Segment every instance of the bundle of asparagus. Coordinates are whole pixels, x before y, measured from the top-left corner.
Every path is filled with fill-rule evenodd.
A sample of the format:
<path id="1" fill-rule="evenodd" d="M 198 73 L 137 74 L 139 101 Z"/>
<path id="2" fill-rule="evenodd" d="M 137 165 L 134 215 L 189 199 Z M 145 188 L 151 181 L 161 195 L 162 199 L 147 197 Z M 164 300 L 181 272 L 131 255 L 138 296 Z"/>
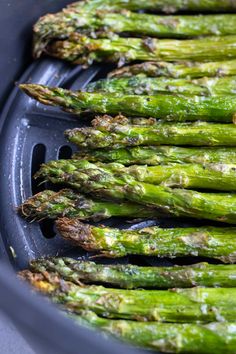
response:
<path id="1" fill-rule="evenodd" d="M 64 132 L 67 139 L 82 149 L 70 159 L 49 162 L 42 165 L 35 177 L 71 188 L 55 192 L 46 190 L 26 200 L 18 209 L 20 214 L 29 220 L 55 219 L 56 227 L 61 237 L 88 251 L 110 258 L 134 255 L 175 258 L 180 257 L 206 257 L 226 264 L 200 263 L 188 266 L 156 267 L 129 265 L 105 265 L 66 258 L 43 258 L 31 261 L 28 270 L 20 273 L 21 278 L 28 281 L 38 290 L 49 296 L 78 322 L 89 324 L 138 345 L 171 353 L 235 353 L 236 343 L 236 283 L 236 257 L 236 228 L 216 225 L 166 228 L 154 226 L 133 230 L 86 224 L 80 221 L 96 221 L 112 217 L 138 218 L 189 217 L 236 225 L 236 125 L 236 102 L 234 98 L 236 82 L 236 14 L 165 16 L 131 12 L 142 10 L 171 13 L 176 11 L 233 12 L 236 8 L 232 1 L 206 0 L 149 1 L 125 0 L 87 0 L 73 4 L 61 12 L 41 18 L 34 28 L 34 53 L 37 57 L 44 51 L 50 55 L 76 63 L 89 64 L 95 61 L 127 62 L 135 60 L 149 61 L 113 71 L 108 79 L 90 84 L 83 93 L 33 84 L 20 85 L 22 90 L 43 104 L 58 106 L 67 111 L 78 114 L 89 111 L 95 114 L 112 114 L 94 118 L 91 127 L 71 129 Z M 139 38 L 147 35 L 155 38 Z M 131 37 L 124 37 L 128 32 Z"/>

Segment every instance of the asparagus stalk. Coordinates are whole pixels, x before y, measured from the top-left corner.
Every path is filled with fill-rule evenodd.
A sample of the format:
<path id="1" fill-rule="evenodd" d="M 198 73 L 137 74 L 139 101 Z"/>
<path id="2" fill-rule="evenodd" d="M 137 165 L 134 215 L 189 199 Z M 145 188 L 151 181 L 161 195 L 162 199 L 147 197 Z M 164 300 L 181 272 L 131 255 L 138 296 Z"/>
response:
<path id="1" fill-rule="evenodd" d="M 126 9 L 134 11 L 143 10 L 155 11 L 159 12 L 170 13 L 174 13 L 178 11 L 184 11 L 209 12 L 234 11 L 236 8 L 234 1 L 230 0 L 201 0 L 197 1 L 193 0 L 152 0 L 150 1 L 140 0 L 88 0 L 73 3 L 68 7 L 74 9 L 81 10 L 81 8 L 85 10 L 90 11 L 99 9 L 104 10 L 119 10 Z"/>
<path id="2" fill-rule="evenodd" d="M 235 45 L 236 39 L 235 35 L 220 37 L 210 37 L 197 39 L 183 40 L 166 39 L 144 38 L 127 38 L 115 36 L 111 38 L 105 38 L 95 39 L 87 37 L 75 32 L 68 40 L 57 40 L 48 45 L 46 49 L 47 54 L 57 58 L 66 60 L 78 64 L 91 64 L 93 61 L 98 62 L 104 61 L 113 62 L 119 62 L 120 66 L 126 62 L 137 60 L 146 61 L 167 61 L 169 62 L 182 60 L 205 61 L 217 61 L 236 58 L 236 49 Z"/>
<path id="3" fill-rule="evenodd" d="M 187 78 L 192 79 L 204 77 L 218 77 L 236 75 L 236 60 L 228 60 L 230 61 L 210 62 L 205 63 L 189 62 L 178 62 L 174 63 L 164 62 L 147 62 L 126 66 L 115 70 L 109 73 L 108 77 L 111 78 L 127 77 L 131 77 L 135 75 L 140 75 L 148 77 L 160 77 L 162 76 L 170 78 Z"/>
<path id="4" fill-rule="evenodd" d="M 129 167 L 125 167 L 124 165 L 117 163 L 103 164 L 98 162 L 98 166 L 113 173 L 117 176 L 121 176 L 124 174 L 134 177 L 135 180 L 156 185 L 161 185 L 169 187 L 179 187 L 197 189 L 210 189 L 222 191 L 236 191 L 236 185 L 235 181 L 236 175 L 236 165 L 232 164 L 207 164 L 203 166 L 199 164 L 174 164 L 154 166 L 143 166 L 133 165 Z"/>
<path id="5" fill-rule="evenodd" d="M 147 78 L 139 76 L 135 76 L 131 78 L 121 78 L 105 79 L 90 83 L 86 88 L 86 92 L 94 92 L 117 93 L 128 95 L 154 95 L 162 93 L 175 93 L 191 95 L 207 96 L 228 95 L 236 95 L 236 76 L 217 78 L 212 78 L 206 77 L 194 80 L 182 79 L 172 79 L 163 77 L 159 78 Z"/>
<path id="6" fill-rule="evenodd" d="M 107 197 L 119 200 L 128 200 L 157 208 L 158 212 L 174 216 L 178 216 L 191 217 L 201 219 L 216 220 L 227 223 L 236 224 L 236 195 L 224 193 L 202 193 L 191 190 L 179 189 L 171 189 L 167 187 L 159 186 L 136 181 L 132 176 L 128 175 L 117 176 L 109 171 L 87 161 L 67 160 L 58 160 L 42 165 L 35 177 L 40 177 L 53 183 L 62 183 L 85 192 L 90 193 L 99 197 Z"/>
<path id="7" fill-rule="evenodd" d="M 182 288 L 186 288 L 196 286 L 219 287 L 236 287 L 236 265 L 216 265 L 205 263 L 200 263 L 188 266 L 160 267 L 142 267 L 128 264 L 104 265 L 88 261 L 78 261 L 71 258 L 59 258 L 53 257 L 51 258 L 34 260 L 30 262 L 30 269 L 35 272 L 43 272 L 48 271 L 58 273 L 64 279 L 72 282 L 78 284 L 82 281 L 86 283 L 102 283 L 106 285 L 128 289 L 141 288 L 161 288 L 165 289 L 177 287 Z"/>
<path id="8" fill-rule="evenodd" d="M 133 13 L 129 11 L 125 11 L 121 13 L 105 12 L 93 12 L 84 10 L 81 8 L 78 12 L 73 9 L 65 10 L 54 15 L 50 14 L 45 16 L 38 21 L 34 27 L 34 36 L 35 54 L 37 58 L 51 40 L 60 38 L 64 39 L 74 32 L 78 32 L 82 30 L 87 30 L 93 33 L 94 31 L 113 32 L 118 33 L 127 32 L 140 35 L 146 35 L 155 37 L 180 38 L 184 38 L 200 36 L 215 35 L 233 35 L 236 31 L 236 16 L 233 14 L 209 15 L 203 16 L 167 16 L 167 17 L 138 13 Z"/>
<path id="9" fill-rule="evenodd" d="M 190 324 L 173 324 L 150 322 L 147 323 L 122 320 L 112 320 L 103 318 L 98 316 L 92 312 L 85 311 L 80 314 L 80 316 L 76 315 L 71 316 L 77 324 L 88 325 L 101 330 L 107 332 L 116 337 L 126 341 L 134 345 L 167 353 L 211 354 L 219 354 L 223 353 L 228 354 L 232 354 L 235 350 L 236 345 L 235 322 L 229 323 Z"/>
<path id="10" fill-rule="evenodd" d="M 100 201 L 91 199 L 69 189 L 64 189 L 57 192 L 46 190 L 41 192 L 28 199 L 21 205 L 18 208 L 19 213 L 26 219 L 34 221 L 39 221 L 46 218 L 55 219 L 63 216 L 72 217 L 76 217 L 82 220 L 90 220 L 97 221 L 114 216 L 132 218 L 143 218 L 147 217 L 151 218 L 160 216 L 156 210 L 144 207 L 139 204 L 126 202 L 120 203 L 115 203 L 107 201 Z"/>
<path id="11" fill-rule="evenodd" d="M 42 103 L 48 105 L 58 106 L 67 111 L 78 114 L 84 111 L 89 111 L 95 113 L 100 113 L 117 114 L 121 113 L 133 116 L 144 117 L 163 118 L 167 120 L 182 121 L 190 120 L 195 121 L 202 120 L 206 121 L 227 122 L 231 122 L 235 119 L 236 109 L 236 101 L 233 96 L 203 97 L 195 96 L 186 98 L 185 96 L 177 95 L 140 96 L 132 95 L 126 95 L 122 96 L 118 94 L 100 93 L 74 92 L 60 88 L 51 88 L 46 86 L 34 84 L 21 84 L 20 87 L 25 93 Z"/>
<path id="12" fill-rule="evenodd" d="M 65 132 L 65 135 L 69 141 L 80 147 L 92 149 L 105 148 L 111 148 L 115 149 L 129 146 L 152 145 L 169 145 L 206 146 L 236 146 L 236 124 L 218 124 L 199 122 L 194 123 L 196 124 L 188 123 L 158 123 L 153 126 L 124 125 L 112 124 L 96 127 L 70 129 Z M 105 119 L 103 124 L 106 124 Z"/>
<path id="13" fill-rule="evenodd" d="M 56 275 L 49 273 L 45 275 L 26 271 L 21 273 L 21 277 L 27 280 L 37 289 L 52 296 L 53 300 L 64 305 L 68 309 L 70 309 L 75 312 L 81 312 L 81 310 L 90 310 L 105 317 L 112 318 L 130 319 L 134 320 L 143 321 L 172 322 L 190 322 L 231 321 L 235 321 L 236 309 L 236 288 L 197 288 L 165 290 L 129 290 L 105 288 L 101 286 L 88 286 L 84 287 L 68 282 L 62 280 Z"/>
<path id="14" fill-rule="evenodd" d="M 116 258 L 132 254 L 141 255 L 176 258 L 175 257 L 195 256 L 207 257 L 220 260 L 226 263 L 234 263 L 236 260 L 236 249 L 235 236 L 236 228 L 202 227 L 165 229 L 157 227 L 150 227 L 139 230 L 122 230 L 106 227 L 97 227 L 82 223 L 77 219 L 61 218 L 56 221 L 57 228 L 62 237 L 83 248 L 88 251 L 94 251 L 107 257 Z"/>
<path id="15" fill-rule="evenodd" d="M 230 147 L 206 147 L 208 148 L 200 147 L 196 148 L 192 147 L 156 146 L 144 147 L 140 147 L 113 149 L 99 149 L 90 151 L 90 150 L 76 152 L 72 157 L 74 159 L 83 159 L 92 162 L 116 162 L 125 165 L 131 165 L 135 164 L 142 165 L 154 165 L 173 163 L 197 163 L 203 165 L 209 163 L 221 163 L 225 164 L 236 163 L 236 148 Z"/>

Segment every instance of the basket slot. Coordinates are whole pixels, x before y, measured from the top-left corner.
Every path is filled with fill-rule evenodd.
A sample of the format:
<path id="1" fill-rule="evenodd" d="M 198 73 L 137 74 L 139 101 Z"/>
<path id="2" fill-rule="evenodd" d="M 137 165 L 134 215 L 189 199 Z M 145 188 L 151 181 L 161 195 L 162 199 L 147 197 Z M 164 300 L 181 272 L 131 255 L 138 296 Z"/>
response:
<path id="1" fill-rule="evenodd" d="M 58 159 L 70 159 L 72 155 L 73 152 L 71 147 L 67 145 L 63 145 L 65 146 L 61 146 L 59 149 L 58 155 Z"/>
<path id="2" fill-rule="evenodd" d="M 54 229 L 54 224 L 53 220 L 42 220 L 44 221 L 40 222 L 40 228 L 42 233 L 45 238 L 54 238 L 52 237 L 56 236 L 55 227 Z"/>
<path id="3" fill-rule="evenodd" d="M 46 150 L 46 149 L 45 145 L 41 144 L 37 144 L 33 149 L 32 155 L 31 174 L 31 182 L 32 194 L 35 194 L 45 189 L 45 184 L 35 180 L 34 177 L 35 173 L 39 170 L 40 165 L 45 162 Z"/>

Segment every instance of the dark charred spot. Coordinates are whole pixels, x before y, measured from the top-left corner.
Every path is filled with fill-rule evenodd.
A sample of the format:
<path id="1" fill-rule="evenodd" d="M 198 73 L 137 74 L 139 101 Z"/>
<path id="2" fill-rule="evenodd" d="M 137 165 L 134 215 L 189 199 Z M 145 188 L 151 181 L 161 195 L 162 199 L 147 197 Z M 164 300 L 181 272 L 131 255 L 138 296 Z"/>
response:
<path id="1" fill-rule="evenodd" d="M 149 38 L 145 38 L 143 41 L 143 45 L 144 47 L 152 52 L 154 52 L 156 49 L 156 39 L 154 40 L 153 38 L 147 37 Z"/>
<path id="2" fill-rule="evenodd" d="M 136 145 L 139 140 L 138 137 L 130 137 L 126 139 L 127 143 L 131 145 Z"/>
<path id="3" fill-rule="evenodd" d="M 166 26 L 171 29 L 175 29 L 179 24 L 180 22 L 177 18 L 171 17 L 164 17 L 158 22 L 161 24 L 165 26 Z"/>

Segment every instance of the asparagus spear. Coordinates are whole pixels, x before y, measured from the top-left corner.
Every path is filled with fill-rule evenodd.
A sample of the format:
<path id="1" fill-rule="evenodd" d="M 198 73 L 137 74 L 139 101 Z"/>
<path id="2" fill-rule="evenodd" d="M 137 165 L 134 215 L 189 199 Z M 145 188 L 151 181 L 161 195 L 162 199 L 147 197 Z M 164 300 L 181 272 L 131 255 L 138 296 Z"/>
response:
<path id="1" fill-rule="evenodd" d="M 128 95 L 154 95 L 162 93 L 175 93 L 191 95 L 207 96 L 228 95 L 236 95 L 236 76 L 217 78 L 212 78 L 206 77 L 194 80 L 182 79 L 172 79 L 163 77 L 159 78 L 147 78 L 139 76 L 135 76 L 131 78 L 121 78 L 105 79 L 90 83 L 86 88 L 86 92 L 94 92 L 117 93 Z"/>
<path id="2" fill-rule="evenodd" d="M 62 183 L 85 192 L 90 193 L 99 197 L 107 197 L 119 200 L 128 200 L 157 208 L 159 212 L 174 216 L 185 216 L 201 219 L 216 220 L 233 224 L 236 224 L 236 195 L 224 193 L 202 193 L 191 190 L 179 189 L 171 189 L 167 187 L 159 186 L 136 181 L 132 176 L 127 175 L 117 176 L 109 171 L 89 162 L 85 161 L 58 160 L 42 165 L 35 177 L 40 177 L 53 183 Z"/>
<path id="3" fill-rule="evenodd" d="M 80 285 L 80 281 L 87 283 L 101 283 L 110 285 L 117 287 L 130 289 L 137 288 L 161 288 L 165 289 L 177 287 L 181 288 L 197 286 L 218 287 L 236 287 L 236 265 L 214 265 L 206 263 L 200 263 L 188 266 L 160 267 L 142 267 L 128 264 L 124 265 L 120 264 L 114 265 L 103 265 L 88 261 L 78 261 L 71 258 L 59 258 L 53 257 L 45 259 L 45 258 L 34 260 L 30 262 L 30 269 L 35 272 L 43 272 L 48 271 L 58 273 L 64 279 Z"/>
<path id="4" fill-rule="evenodd" d="M 83 287 L 69 282 L 63 281 L 60 277 L 51 273 L 44 274 L 33 273 L 26 271 L 21 273 L 21 277 L 27 280 L 37 289 L 52 296 L 53 300 L 64 305 L 68 309 L 70 309 L 75 312 L 81 312 L 81 310 L 90 310 L 105 317 L 112 318 L 131 319 L 141 321 L 174 322 L 191 322 L 230 321 L 234 321 L 236 313 L 235 307 L 236 303 L 236 288 L 197 288 L 165 290 L 129 290 L 105 288 L 101 286 L 89 286 Z"/>
<path id="5" fill-rule="evenodd" d="M 116 337 L 126 341 L 136 346 L 144 347 L 155 350 L 167 353 L 213 354 L 222 354 L 220 353 L 230 354 L 234 353 L 236 345 L 235 322 L 230 323 L 226 322 L 222 323 L 196 324 L 174 324 L 150 322 L 147 323 L 122 320 L 112 320 L 103 318 L 98 316 L 92 312 L 85 311 L 78 315 L 69 316 L 77 323 L 83 325 L 91 326 L 107 332 Z"/>
<path id="6" fill-rule="evenodd" d="M 121 113 L 133 116 L 144 117 L 163 118 L 167 120 L 182 121 L 190 120 L 195 121 L 202 120 L 206 121 L 231 122 L 235 119 L 236 111 L 236 101 L 233 96 L 203 97 L 195 96 L 186 98 L 185 96 L 171 95 L 145 96 L 128 95 L 120 96 L 119 94 L 101 93 L 74 92 L 60 88 L 51 88 L 46 86 L 34 84 L 21 84 L 19 87 L 27 94 L 42 103 L 48 105 L 59 106 L 64 110 L 78 114 L 84 111 L 88 111 L 96 113 L 100 113 L 117 114 Z"/>
<path id="7" fill-rule="evenodd" d="M 38 21 L 34 27 L 34 38 L 35 54 L 37 58 L 51 40 L 60 38 L 64 39 L 74 32 L 85 30 L 89 32 L 99 31 L 108 32 L 113 32 L 118 33 L 127 32 L 140 35 L 146 35 L 155 37 L 180 38 L 184 38 L 209 35 L 233 35 L 236 31 L 236 16 L 233 14 L 209 15 L 203 16 L 170 16 L 166 17 L 139 13 L 133 13 L 129 11 L 125 11 L 121 13 L 103 12 L 93 12 L 84 10 L 81 8 L 78 12 L 73 9 L 65 10 L 54 15 L 50 14 L 45 16 Z"/>
<path id="8" fill-rule="evenodd" d="M 109 147 L 115 149 L 129 146 L 150 145 L 178 145 L 201 146 L 236 146 L 236 124 L 216 124 L 210 123 L 198 122 L 194 124 L 188 123 L 158 123 L 153 126 L 124 125 L 110 124 L 93 128 L 94 127 L 70 129 L 65 132 L 65 135 L 69 141 L 79 146 L 80 147 L 94 149 Z"/>
<path id="9" fill-rule="evenodd" d="M 200 147 L 201 148 L 189 147 L 159 146 L 141 147 L 113 149 L 102 149 L 82 151 L 77 152 L 71 157 L 74 159 L 83 159 L 92 162 L 116 162 L 125 165 L 130 165 L 134 164 L 143 165 L 155 165 L 173 163 L 197 163 L 203 165 L 207 163 L 221 163 L 225 164 L 232 163 L 236 163 L 236 148 L 219 147 L 206 147 L 208 148 Z"/>
<path id="10" fill-rule="evenodd" d="M 82 9 L 90 11 L 99 9 L 104 10 L 119 10 L 126 9 L 134 11 L 143 10 L 155 11 L 167 13 L 174 13 L 178 11 L 185 11 L 208 12 L 234 11 L 236 8 L 234 1 L 230 0 L 197 0 L 199 1 L 191 0 L 150 0 L 148 1 L 142 0 L 86 0 L 73 3 L 68 7 L 79 10 Z"/>
<path id="11" fill-rule="evenodd" d="M 23 204 L 18 207 L 20 214 L 27 219 L 35 221 L 35 219 L 39 221 L 46 218 L 54 219 L 60 216 L 76 217 L 82 220 L 90 220 L 97 221 L 115 216 L 131 218 L 135 217 L 136 218 L 155 217 L 160 216 L 157 211 L 151 208 L 145 208 L 139 204 L 126 202 L 120 203 L 115 203 L 107 201 L 99 201 L 91 199 L 69 189 L 64 189 L 57 192 L 46 190 L 41 192 L 26 200 Z"/>
<path id="12" fill-rule="evenodd" d="M 169 61 L 169 62 L 182 60 L 205 61 L 216 61 L 225 60 L 228 58 L 236 58 L 236 49 L 235 45 L 236 39 L 235 35 L 220 37 L 210 37 L 197 39 L 183 40 L 146 38 L 127 38 L 115 36 L 111 38 L 105 38 L 95 39 L 75 33 L 67 40 L 57 40 L 48 45 L 46 49 L 47 54 L 57 58 L 66 60 L 78 64 L 90 64 L 94 61 L 99 62 L 103 61 L 114 62 L 119 62 L 120 66 L 126 62 L 137 60 L 146 61 Z"/>
<path id="13" fill-rule="evenodd" d="M 134 177 L 135 180 L 156 185 L 161 185 L 169 187 L 179 187 L 197 189 L 210 189 L 222 191 L 236 191 L 236 185 L 235 181 L 236 175 L 236 165 L 232 164 L 207 164 L 203 166 L 199 164 L 174 164 L 154 166 L 143 166 L 133 165 L 129 167 L 125 167 L 124 165 L 117 163 L 103 164 L 98 162 L 98 166 L 113 173 L 117 176 L 121 176 L 124 174 Z"/>
<path id="14" fill-rule="evenodd" d="M 111 172 L 117 176 L 121 176 L 124 174 L 128 175 L 134 178 L 135 180 L 156 185 L 161 185 L 169 187 L 179 187 L 197 189 L 209 189 L 225 191 L 236 191 L 236 186 L 235 182 L 236 174 L 236 164 L 224 164 L 220 163 L 216 164 L 206 164 L 202 166 L 199 164 L 174 164 L 154 166 L 144 166 L 134 165 L 127 167 L 119 163 L 112 163 L 106 164 L 98 163 L 97 166 L 102 168 L 105 171 Z M 81 169 L 83 165 L 87 163 L 86 160 L 69 160 L 75 172 L 76 168 Z M 89 167 L 89 161 L 88 163 L 88 169 Z"/>
<path id="15" fill-rule="evenodd" d="M 56 221 L 57 228 L 62 237 L 83 248 L 88 251 L 94 251 L 107 257 L 116 258 L 131 254 L 176 258 L 174 257 L 196 256 L 207 257 L 220 260 L 226 263 L 234 263 L 236 260 L 236 249 L 235 236 L 236 228 L 202 227 L 165 229 L 157 227 L 150 227 L 139 230 L 122 230 L 106 227 L 97 227 L 82 223 L 77 219 L 61 218 Z"/>
<path id="16" fill-rule="evenodd" d="M 159 76 L 178 78 L 188 78 L 192 79 L 206 76 L 209 77 L 218 77 L 236 75 L 236 60 L 228 60 L 230 61 L 210 62 L 205 63 L 189 62 L 178 62 L 174 63 L 164 62 L 146 62 L 138 64 L 131 65 L 116 69 L 108 74 L 108 78 L 131 77 L 134 75 L 140 75 L 148 77 L 161 77 Z"/>

